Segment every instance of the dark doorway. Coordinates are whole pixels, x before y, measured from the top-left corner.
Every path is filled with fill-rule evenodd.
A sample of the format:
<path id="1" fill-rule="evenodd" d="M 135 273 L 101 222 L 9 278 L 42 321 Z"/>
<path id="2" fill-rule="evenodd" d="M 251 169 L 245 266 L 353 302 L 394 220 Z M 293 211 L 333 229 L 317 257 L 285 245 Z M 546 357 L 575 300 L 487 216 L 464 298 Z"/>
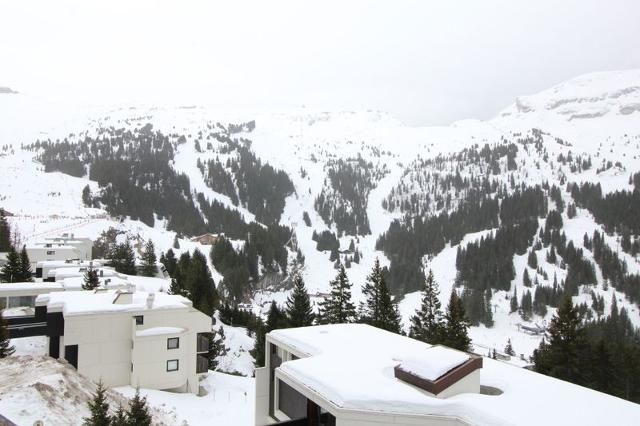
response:
<path id="1" fill-rule="evenodd" d="M 78 345 L 68 345 L 66 346 L 65 347 L 65 358 L 73 367 L 77 369 L 78 361 Z"/>

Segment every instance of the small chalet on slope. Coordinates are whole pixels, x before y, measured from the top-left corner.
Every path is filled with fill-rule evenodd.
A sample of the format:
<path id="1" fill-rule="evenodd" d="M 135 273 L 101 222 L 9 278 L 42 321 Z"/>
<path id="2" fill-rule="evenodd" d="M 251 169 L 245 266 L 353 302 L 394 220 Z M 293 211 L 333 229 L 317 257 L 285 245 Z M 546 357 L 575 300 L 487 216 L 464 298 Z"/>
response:
<path id="1" fill-rule="evenodd" d="M 49 340 L 49 356 L 56 358 L 64 358 L 82 374 L 96 382 L 100 380 L 108 387 L 127 385 L 145 388 L 195 393 L 199 391 L 198 374 L 208 371 L 208 361 L 206 357 L 211 329 L 211 318 L 192 307 L 191 302 L 182 296 L 136 291 L 133 285 L 130 289 L 85 291 L 60 291 L 37 296 L 34 317 L 15 318 L 15 324 L 9 321 L 9 331 L 20 334 L 11 337 L 46 335 Z"/>
<path id="2" fill-rule="evenodd" d="M 266 339 L 265 367 L 256 370 L 256 425 L 285 424 L 290 426 L 441 425 L 546 425 L 559 424 L 600 425 L 632 425 L 640 419 L 640 405 L 494 360 L 479 357 L 440 346 L 434 346 L 363 324 L 340 324 L 277 330 L 270 332 Z"/>

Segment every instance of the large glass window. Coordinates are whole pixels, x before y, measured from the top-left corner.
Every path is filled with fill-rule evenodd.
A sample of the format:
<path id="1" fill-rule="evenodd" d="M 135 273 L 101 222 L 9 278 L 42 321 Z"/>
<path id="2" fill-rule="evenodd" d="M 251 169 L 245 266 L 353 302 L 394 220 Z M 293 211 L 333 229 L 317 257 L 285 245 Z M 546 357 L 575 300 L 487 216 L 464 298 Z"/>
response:
<path id="1" fill-rule="evenodd" d="M 278 383 L 278 409 L 288 416 L 291 419 L 296 419 L 305 418 L 307 415 L 307 398 L 285 383 L 279 380 Z"/>
<path id="2" fill-rule="evenodd" d="M 179 360 L 175 359 L 177 360 L 168 360 L 167 362 L 166 371 L 169 372 L 174 371 L 178 371 L 179 367 Z"/>

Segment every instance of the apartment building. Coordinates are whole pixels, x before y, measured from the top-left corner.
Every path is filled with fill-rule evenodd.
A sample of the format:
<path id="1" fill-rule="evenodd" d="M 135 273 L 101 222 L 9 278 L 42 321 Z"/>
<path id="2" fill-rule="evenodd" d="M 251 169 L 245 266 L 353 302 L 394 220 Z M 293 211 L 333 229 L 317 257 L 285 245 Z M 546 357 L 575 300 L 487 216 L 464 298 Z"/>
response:
<path id="1" fill-rule="evenodd" d="M 578 424 L 583 425 L 628 424 L 629 419 L 640 418 L 640 406 L 633 403 L 499 361 L 425 343 L 363 324 L 340 324 L 275 330 L 266 335 L 265 367 L 256 369 L 255 425 L 280 424 L 291 426 L 344 426 L 421 425 L 425 426 Z"/>
<path id="2" fill-rule="evenodd" d="M 127 385 L 153 389 L 198 393 L 199 389 L 198 374 L 208 371 L 208 361 L 206 357 L 211 329 L 211 318 L 192 307 L 191 301 L 181 296 L 137 291 L 133 287 L 128 289 L 87 291 L 67 291 L 44 294 L 37 297 L 33 322 L 35 330 L 31 329 L 31 335 L 43 334 L 49 338 L 49 355 L 56 358 L 64 358 L 82 374 L 96 382 L 100 380 L 108 387 Z"/>

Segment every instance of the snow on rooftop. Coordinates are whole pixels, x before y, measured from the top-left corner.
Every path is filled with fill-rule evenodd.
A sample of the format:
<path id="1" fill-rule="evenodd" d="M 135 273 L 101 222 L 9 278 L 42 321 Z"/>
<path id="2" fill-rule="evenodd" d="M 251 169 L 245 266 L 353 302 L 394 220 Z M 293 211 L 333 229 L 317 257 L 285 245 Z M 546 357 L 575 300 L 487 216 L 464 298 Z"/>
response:
<path id="1" fill-rule="evenodd" d="M 144 337 L 162 335 L 180 334 L 186 331 L 186 329 L 178 327 L 154 327 L 143 330 L 137 331 L 136 334 L 137 337 Z"/>
<path id="2" fill-rule="evenodd" d="M 630 424 L 640 417 L 640 405 L 487 358 L 481 371 L 481 384 L 501 389 L 503 394 L 493 396 L 471 393 L 457 395 L 444 399 L 435 398 L 394 377 L 394 367 L 403 362 L 411 363 L 420 354 L 437 348 L 415 340 L 361 324 L 344 324 L 277 330 L 268 333 L 270 337 L 310 357 L 284 362 L 279 368 L 283 373 L 323 396 L 327 400 L 341 408 L 392 413 L 449 416 L 461 418 L 478 425 L 505 425 L 509 424 L 530 425 L 568 423 L 586 425 L 617 424 Z M 431 359 L 434 363 L 433 371 L 420 372 L 433 377 L 450 365 L 460 361 L 466 355 L 446 348 L 432 352 Z"/>
<path id="3" fill-rule="evenodd" d="M 464 363 L 470 358 L 468 354 L 442 346 L 433 346 L 417 353 L 401 358 L 400 367 L 405 371 L 428 380 L 435 381 L 446 373 Z"/>
<path id="4" fill-rule="evenodd" d="M 132 311 L 139 311 L 147 309 L 147 298 L 150 293 L 137 291 L 132 296 L 132 303 L 128 304 L 123 303 L 113 304 L 119 292 L 115 290 L 107 290 L 94 292 L 88 291 L 69 291 L 54 293 L 38 296 L 36 300 L 36 304 L 46 304 L 49 311 L 62 311 L 64 315 L 74 315 L 98 313 Z M 191 302 L 182 296 L 176 295 L 170 295 L 163 293 L 152 293 L 155 295 L 151 309 L 178 309 L 191 306 Z"/>

